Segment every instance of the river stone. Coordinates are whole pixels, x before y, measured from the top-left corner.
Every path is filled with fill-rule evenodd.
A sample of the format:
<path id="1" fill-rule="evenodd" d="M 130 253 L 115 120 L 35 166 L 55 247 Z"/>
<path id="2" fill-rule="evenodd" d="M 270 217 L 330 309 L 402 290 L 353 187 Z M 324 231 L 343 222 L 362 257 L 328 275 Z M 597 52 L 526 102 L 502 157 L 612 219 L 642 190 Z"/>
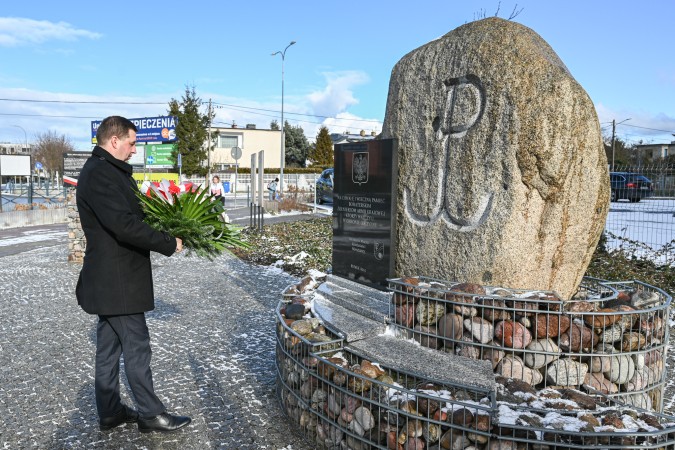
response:
<path id="1" fill-rule="evenodd" d="M 458 315 L 450 313 L 445 315 L 438 320 L 437 327 L 439 336 L 453 340 L 443 340 L 444 344 L 446 348 L 454 348 L 454 341 L 460 341 L 462 337 L 463 333 L 462 317 Z"/>
<path id="2" fill-rule="evenodd" d="M 305 313 L 305 306 L 302 304 L 291 304 L 286 306 L 285 315 L 287 319 L 302 319 Z"/>
<path id="3" fill-rule="evenodd" d="M 437 278 L 517 288 L 555 290 L 567 301 L 576 291 L 604 227 L 609 204 L 608 168 L 598 120 L 593 103 L 549 45 L 535 31 L 515 22 L 493 17 L 466 24 L 404 56 L 392 70 L 382 138 L 397 138 L 399 164 L 397 242 L 409 245 L 398 245 L 395 260 L 397 274 L 420 273 Z"/>
<path id="4" fill-rule="evenodd" d="M 636 351 L 636 350 L 640 349 L 646 345 L 647 341 L 646 337 L 642 334 L 637 332 L 629 332 L 624 334 L 622 338 L 622 342 L 621 347 L 624 352 Z"/>
<path id="5" fill-rule="evenodd" d="M 371 412 L 368 408 L 361 406 L 354 411 L 353 416 L 355 421 L 360 425 L 363 430 L 367 431 L 371 429 L 375 426 L 375 420 Z"/>
<path id="6" fill-rule="evenodd" d="M 613 355 L 610 358 L 610 370 L 604 373 L 605 377 L 616 384 L 624 384 L 634 376 L 635 366 L 633 359 L 629 355 L 623 354 Z"/>
<path id="7" fill-rule="evenodd" d="M 636 369 L 633 376 L 626 385 L 626 391 L 631 392 L 641 390 L 655 383 L 661 379 L 663 372 L 663 363 L 660 361 L 652 367 L 645 366 L 640 369 Z"/>
<path id="8" fill-rule="evenodd" d="M 440 317 L 446 313 L 445 308 L 445 304 L 441 302 L 426 300 L 422 300 L 417 304 L 416 314 L 417 320 L 419 324 L 426 326 L 436 323 Z"/>
<path id="9" fill-rule="evenodd" d="M 560 357 L 560 350 L 553 340 L 549 338 L 545 339 L 540 339 L 532 341 L 526 348 L 533 353 L 528 352 L 524 354 L 523 359 L 524 363 L 529 367 L 533 369 L 538 369 L 555 360 Z"/>
<path id="10" fill-rule="evenodd" d="M 495 325 L 494 334 L 495 339 L 501 344 L 508 347 L 516 349 L 522 349 L 528 346 L 532 340 L 531 334 L 527 328 L 518 322 L 508 321 L 500 321 Z"/>
<path id="11" fill-rule="evenodd" d="M 555 337 L 556 338 L 569 329 L 571 321 L 569 316 L 552 314 L 536 314 L 534 320 L 534 327 L 533 331 L 537 338 Z"/>
<path id="12" fill-rule="evenodd" d="M 463 320 L 464 328 L 471 333 L 474 339 L 478 342 L 485 344 L 489 342 L 493 339 L 494 335 L 494 329 L 492 323 L 486 320 L 479 317 L 474 317 Z"/>
<path id="13" fill-rule="evenodd" d="M 505 351 L 499 349 L 499 345 L 494 341 L 490 341 L 487 346 L 482 349 L 482 354 L 481 359 L 490 361 L 494 370 L 501 360 L 505 355 Z"/>
<path id="14" fill-rule="evenodd" d="M 577 386 L 583 383 L 585 377 L 588 372 L 588 365 L 569 359 L 558 359 L 549 365 L 546 372 L 551 383 L 555 385 L 566 386 Z"/>
<path id="15" fill-rule="evenodd" d="M 411 328 L 415 321 L 415 303 L 410 302 L 395 307 L 395 322 L 400 325 L 404 327 Z"/>
<path id="16" fill-rule="evenodd" d="M 600 373 L 587 373 L 584 379 L 584 386 L 588 386 L 592 390 L 598 391 L 604 394 L 613 394 L 618 392 L 619 390 L 618 386 L 607 379 Z"/>
<path id="17" fill-rule="evenodd" d="M 520 357 L 512 355 L 506 355 L 499 363 L 494 371 L 500 376 L 520 380 L 533 386 L 538 384 L 543 380 L 543 376 L 539 371 L 531 369 L 525 365 L 523 361 Z"/>
<path id="18" fill-rule="evenodd" d="M 421 346 L 437 349 L 442 342 L 436 338 L 436 329 L 417 324 L 413 329 L 415 331 L 414 338 Z"/>

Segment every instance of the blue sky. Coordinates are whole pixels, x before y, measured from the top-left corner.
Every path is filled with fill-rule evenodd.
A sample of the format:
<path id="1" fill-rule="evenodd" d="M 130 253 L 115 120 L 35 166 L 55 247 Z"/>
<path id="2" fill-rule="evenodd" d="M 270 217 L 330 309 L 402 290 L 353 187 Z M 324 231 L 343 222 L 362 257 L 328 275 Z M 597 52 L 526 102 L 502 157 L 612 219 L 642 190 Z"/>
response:
<path id="1" fill-rule="evenodd" d="M 611 130 L 610 122 L 631 119 L 617 126 L 617 136 L 632 142 L 670 142 L 675 132 L 675 56 L 673 35 L 674 1 L 577 0 L 461 1 L 456 0 L 303 2 L 299 1 L 215 2 L 196 0 L 188 2 L 119 0 L 109 4 L 78 0 L 57 2 L 27 0 L 3 3 L 0 18 L 0 142 L 21 142 L 47 130 L 67 135 L 79 150 L 89 149 L 89 122 L 114 114 L 135 117 L 164 115 L 170 98 L 180 99 L 187 85 L 194 85 L 200 99 L 218 104 L 216 124 L 253 124 L 266 129 L 272 120 L 281 118 L 281 57 L 270 54 L 297 40 L 286 52 L 285 71 L 284 119 L 302 127 L 311 139 L 322 122 L 333 132 L 382 131 L 391 68 L 407 53 L 465 23 L 486 15 L 507 18 L 515 8 L 522 10 L 515 20 L 533 29 L 550 44 L 593 100 L 602 126 Z"/>

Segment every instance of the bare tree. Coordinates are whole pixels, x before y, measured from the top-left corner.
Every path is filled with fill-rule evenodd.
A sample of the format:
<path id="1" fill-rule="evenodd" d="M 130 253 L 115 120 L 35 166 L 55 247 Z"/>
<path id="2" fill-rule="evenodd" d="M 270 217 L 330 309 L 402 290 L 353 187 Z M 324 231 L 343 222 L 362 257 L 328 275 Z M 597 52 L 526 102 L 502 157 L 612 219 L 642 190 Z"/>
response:
<path id="1" fill-rule="evenodd" d="M 44 169 L 51 178 L 57 170 L 61 175 L 63 172 L 63 154 L 67 152 L 74 152 L 75 148 L 66 135 L 60 135 L 53 131 L 47 131 L 36 135 L 36 144 L 34 148 L 34 161 L 42 163 Z"/>

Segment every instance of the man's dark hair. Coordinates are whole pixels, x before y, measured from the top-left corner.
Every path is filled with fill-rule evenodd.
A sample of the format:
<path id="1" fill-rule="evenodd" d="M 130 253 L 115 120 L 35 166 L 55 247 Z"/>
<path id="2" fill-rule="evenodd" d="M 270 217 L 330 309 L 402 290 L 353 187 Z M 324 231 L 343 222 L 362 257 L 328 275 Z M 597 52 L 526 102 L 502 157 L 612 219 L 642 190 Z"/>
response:
<path id="1" fill-rule="evenodd" d="M 101 144 L 106 142 L 114 136 L 122 139 L 128 136 L 130 130 L 137 131 L 137 127 L 129 120 L 120 116 L 109 116 L 102 121 L 97 130 L 96 137 L 97 143 Z"/>

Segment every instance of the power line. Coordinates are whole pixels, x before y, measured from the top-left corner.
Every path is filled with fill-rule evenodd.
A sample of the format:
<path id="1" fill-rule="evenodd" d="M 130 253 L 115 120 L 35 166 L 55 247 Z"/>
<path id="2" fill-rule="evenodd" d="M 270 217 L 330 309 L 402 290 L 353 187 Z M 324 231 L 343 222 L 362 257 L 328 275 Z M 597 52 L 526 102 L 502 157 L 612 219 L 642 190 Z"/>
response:
<path id="1" fill-rule="evenodd" d="M 34 117 L 46 117 L 63 118 L 86 119 L 101 119 L 100 115 L 95 117 L 83 116 L 57 115 L 35 114 L 8 113 L 0 113 L 0 116 L 11 116 Z"/>
<path id="2" fill-rule="evenodd" d="M 627 126 L 637 128 L 645 129 L 655 131 L 659 131 L 669 133 L 675 133 L 675 131 L 671 130 L 665 130 L 652 128 L 627 124 L 624 123 L 623 126 Z"/>
<path id="3" fill-rule="evenodd" d="M 33 103 L 51 103 L 74 104 L 121 104 L 144 105 L 166 105 L 166 102 L 133 102 L 125 101 L 127 102 L 117 101 L 80 101 L 58 100 L 47 100 L 25 99 L 14 99 L 0 98 L 0 101 L 28 102 Z"/>
<path id="4" fill-rule="evenodd" d="M 248 112 L 248 113 L 266 117 L 270 117 L 275 119 L 278 117 L 275 115 L 265 114 L 260 112 L 254 111 L 249 111 L 241 110 L 235 107 L 230 106 L 226 109 L 233 109 L 237 111 L 244 112 Z M 316 124 L 321 125 L 324 123 L 302 119 L 297 119 L 293 118 L 289 120 L 292 122 L 299 123 Z M 348 119 L 328 118 L 330 119 L 346 121 L 355 122 L 362 122 L 358 119 Z M 356 130 L 363 129 L 363 127 L 355 126 L 346 126 L 345 124 L 344 128 L 348 129 L 352 129 Z M 335 124 L 334 123 L 333 127 L 340 127 L 343 125 Z M 320 115 L 316 117 L 321 117 Z"/>
<path id="5" fill-rule="evenodd" d="M 305 114 L 299 113 L 287 112 L 286 114 L 309 117 L 314 117 L 318 118 L 338 120 L 349 121 L 370 122 L 381 124 L 383 123 L 377 120 L 359 119 L 344 119 L 328 116 L 319 115 L 311 114 Z M 272 112 L 276 112 L 275 110 L 271 110 L 267 109 L 250 107 L 245 106 L 225 104 L 219 103 L 213 103 L 216 105 L 233 108 L 240 108 L 248 110 L 257 111 Z"/>
<path id="6" fill-rule="evenodd" d="M 166 105 L 166 102 L 142 102 L 120 101 L 86 101 L 64 100 L 48 100 L 26 99 L 20 99 L 0 98 L 0 101 L 34 103 L 76 104 L 101 104 L 124 105 Z M 288 112 L 287 114 L 299 116 L 320 118 L 341 121 L 352 121 L 377 123 L 381 126 L 382 121 L 363 119 L 346 119 L 320 115 L 305 114 Z M 243 112 L 252 112 L 259 111 L 276 113 L 278 111 L 267 109 L 220 103 L 212 103 L 218 106 L 230 108 Z M 44 115 L 44 117 L 60 117 L 83 118 L 89 117 L 61 116 L 56 116 Z M 313 122 L 309 121 L 306 123 L 311 123 L 320 124 L 320 122 Z M 21 115 L 19 114 L 0 114 L 1 115 Z M 204 101 L 202 104 L 206 104 Z"/>

